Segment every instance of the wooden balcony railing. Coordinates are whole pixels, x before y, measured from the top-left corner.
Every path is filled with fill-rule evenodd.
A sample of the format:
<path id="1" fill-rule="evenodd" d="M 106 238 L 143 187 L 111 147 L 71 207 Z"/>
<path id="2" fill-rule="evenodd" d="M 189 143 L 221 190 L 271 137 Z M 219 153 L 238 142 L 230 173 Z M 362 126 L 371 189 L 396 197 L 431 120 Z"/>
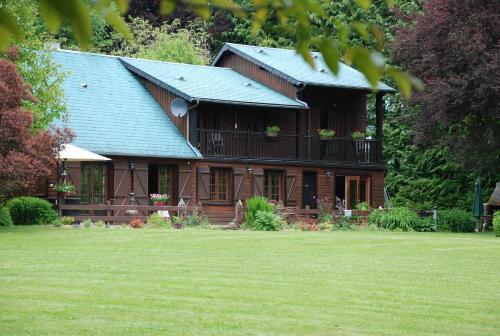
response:
<path id="1" fill-rule="evenodd" d="M 295 134 L 280 134 L 276 137 L 268 137 L 262 132 L 204 129 L 198 129 L 198 148 L 205 157 L 221 157 L 255 159 L 274 159 L 308 161 L 319 161 L 353 163 L 374 164 L 380 162 L 380 156 L 378 152 L 377 140 L 354 140 L 350 137 L 346 138 L 337 137 L 330 140 L 322 140 L 317 136 L 299 136 Z"/>

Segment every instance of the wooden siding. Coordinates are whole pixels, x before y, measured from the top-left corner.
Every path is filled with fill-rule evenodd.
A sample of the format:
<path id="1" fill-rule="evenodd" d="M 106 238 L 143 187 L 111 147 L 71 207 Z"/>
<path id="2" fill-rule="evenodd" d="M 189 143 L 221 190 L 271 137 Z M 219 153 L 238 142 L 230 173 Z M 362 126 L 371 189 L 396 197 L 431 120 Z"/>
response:
<path id="1" fill-rule="evenodd" d="M 217 66 L 230 68 L 242 74 L 287 96 L 293 99 L 296 99 L 297 88 L 289 82 L 279 77 L 251 62 L 233 53 L 228 51 L 221 58 L 216 65 Z"/>
<path id="2" fill-rule="evenodd" d="M 181 117 L 177 117 L 172 114 L 170 107 L 171 102 L 178 97 L 171 92 L 166 90 L 144 78 L 141 78 L 141 80 L 150 93 L 153 95 L 156 100 L 161 106 L 168 116 L 185 137 L 187 137 L 188 131 L 187 132 L 188 127 L 187 122 L 187 116 Z"/>
<path id="3" fill-rule="evenodd" d="M 293 165 L 273 164 L 222 163 L 218 161 L 211 162 L 207 160 L 203 160 L 195 163 L 196 171 L 208 172 L 211 167 L 226 167 L 243 174 L 243 182 L 240 187 L 245 190 L 239 190 L 239 194 L 243 196 L 243 201 L 255 194 L 259 194 L 259 188 L 260 184 L 255 180 L 262 178 L 262 175 L 265 170 L 279 170 L 284 171 L 286 177 L 293 177 L 294 182 L 293 185 L 293 200 L 287 199 L 285 201 L 287 205 L 291 206 L 302 207 L 303 174 L 305 172 L 312 172 L 316 173 L 317 179 L 317 198 L 334 202 L 335 175 L 360 176 L 369 176 L 371 181 L 370 191 L 371 205 L 375 207 L 383 206 L 384 194 L 383 190 L 384 172 L 382 169 L 376 170 L 352 169 L 342 169 L 319 167 L 309 167 Z M 234 204 L 237 200 L 223 204 L 218 204 L 207 199 L 196 199 L 196 204 L 200 204 L 204 212 L 212 223 L 217 224 L 228 224 L 234 217 Z M 292 179 L 288 179 L 286 186 L 288 188 Z M 247 170 L 251 167 L 251 173 Z M 288 189 L 286 195 L 290 195 Z M 234 193 L 235 189 L 230 191 Z M 233 188 L 237 187 L 233 184 Z"/>

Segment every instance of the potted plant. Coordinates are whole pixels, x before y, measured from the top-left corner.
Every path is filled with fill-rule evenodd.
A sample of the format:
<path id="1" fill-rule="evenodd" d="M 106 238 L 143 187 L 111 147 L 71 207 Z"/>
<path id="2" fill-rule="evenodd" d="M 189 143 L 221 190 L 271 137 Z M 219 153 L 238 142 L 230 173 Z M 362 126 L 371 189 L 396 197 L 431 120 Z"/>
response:
<path id="1" fill-rule="evenodd" d="M 279 133 L 280 129 L 279 127 L 274 125 L 275 126 L 267 126 L 266 129 L 266 136 L 271 137 L 277 137 L 278 133 Z"/>
<path id="2" fill-rule="evenodd" d="M 165 206 L 167 203 L 169 199 L 169 196 L 165 194 L 150 194 L 150 198 L 153 205 L 156 206 Z"/>
<path id="3" fill-rule="evenodd" d="M 75 190 L 76 188 L 74 185 L 68 182 L 64 182 L 56 185 L 55 188 L 56 191 L 63 194 L 65 196 L 66 196 Z"/>
<path id="4" fill-rule="evenodd" d="M 317 130 L 320 137 L 320 140 L 332 140 L 335 135 L 335 131 L 331 129 L 319 129 Z"/>
<path id="5" fill-rule="evenodd" d="M 355 141 L 362 141 L 366 139 L 366 134 L 364 132 L 358 131 L 354 131 L 356 132 L 351 133 L 352 139 Z"/>

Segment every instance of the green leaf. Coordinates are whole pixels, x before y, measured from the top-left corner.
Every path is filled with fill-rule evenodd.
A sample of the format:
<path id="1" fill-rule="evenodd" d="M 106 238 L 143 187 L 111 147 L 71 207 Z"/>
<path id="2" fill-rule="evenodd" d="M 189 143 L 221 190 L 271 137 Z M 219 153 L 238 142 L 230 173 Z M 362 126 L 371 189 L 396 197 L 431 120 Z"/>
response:
<path id="1" fill-rule="evenodd" d="M 91 27 L 89 7 L 81 0 L 65 1 L 67 0 L 39 0 L 39 5 L 40 11 L 46 22 L 50 32 L 57 33 L 63 20 L 67 21 L 71 27 L 75 38 L 79 44 L 84 49 L 88 48 L 91 36 Z"/>
<path id="2" fill-rule="evenodd" d="M 261 27 L 263 23 L 265 23 L 266 20 L 268 15 L 268 12 L 266 8 L 261 8 L 256 11 L 253 22 L 252 23 L 252 32 L 255 34 L 257 34 Z"/>
<path id="3" fill-rule="evenodd" d="M 0 50 L 2 51 L 7 48 L 9 44 L 10 36 L 12 35 L 19 39 L 23 39 L 23 34 L 21 30 L 15 21 L 8 12 L 1 8 L 0 9 Z"/>
<path id="4" fill-rule="evenodd" d="M 109 9 L 107 14 L 103 16 L 108 24 L 109 24 L 127 39 L 131 39 L 132 37 L 128 26 L 120 15 L 114 11 L 110 9 Z"/>
<path id="5" fill-rule="evenodd" d="M 375 64 L 371 54 L 367 49 L 359 48 L 351 48 L 351 56 L 353 65 L 360 71 L 363 73 L 371 85 L 373 90 L 376 91 L 378 82 L 381 76 L 380 68 Z"/>
<path id="6" fill-rule="evenodd" d="M 407 75 L 404 73 L 393 67 L 388 67 L 387 72 L 396 82 L 397 85 L 401 92 L 405 97 L 410 98 L 412 93 L 412 88 L 411 83 Z"/>
<path id="7" fill-rule="evenodd" d="M 168 15 L 172 13 L 175 9 L 175 1 L 173 0 L 161 0 L 160 5 L 160 15 Z"/>
<path id="8" fill-rule="evenodd" d="M 371 4 L 371 0 L 355 0 L 358 5 L 365 10 L 368 10 Z"/>
<path id="9" fill-rule="evenodd" d="M 354 22 L 352 25 L 356 31 L 364 40 L 368 40 L 369 39 L 369 35 L 368 30 L 366 27 L 366 25 L 360 22 Z"/>
<path id="10" fill-rule="evenodd" d="M 338 45 L 332 41 L 327 39 L 323 39 L 319 47 L 320 51 L 323 56 L 325 62 L 331 71 L 335 74 L 337 74 L 339 70 L 339 63 L 340 55 L 338 49 Z"/>

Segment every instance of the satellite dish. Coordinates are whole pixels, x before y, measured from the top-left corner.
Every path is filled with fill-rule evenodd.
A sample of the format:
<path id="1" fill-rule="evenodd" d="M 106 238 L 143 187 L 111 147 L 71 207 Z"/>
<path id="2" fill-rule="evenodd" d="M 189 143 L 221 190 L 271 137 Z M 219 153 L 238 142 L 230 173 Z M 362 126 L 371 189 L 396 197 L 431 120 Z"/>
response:
<path id="1" fill-rule="evenodd" d="M 171 109 L 172 114 L 177 117 L 181 117 L 185 116 L 188 110 L 188 106 L 186 102 L 186 101 L 181 98 L 175 98 L 171 103 L 170 107 Z"/>

